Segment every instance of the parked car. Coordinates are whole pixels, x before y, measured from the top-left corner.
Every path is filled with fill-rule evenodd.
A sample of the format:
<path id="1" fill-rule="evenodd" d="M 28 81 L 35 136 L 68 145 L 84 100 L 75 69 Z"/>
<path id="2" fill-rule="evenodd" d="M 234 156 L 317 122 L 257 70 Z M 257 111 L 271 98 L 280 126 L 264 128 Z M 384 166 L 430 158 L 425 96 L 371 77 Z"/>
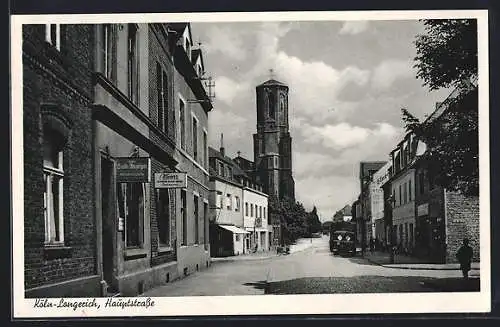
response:
<path id="1" fill-rule="evenodd" d="M 356 256 L 355 236 L 354 232 L 342 230 L 340 231 L 336 231 L 330 234 L 330 251 L 334 254 L 345 254 L 353 256 Z"/>

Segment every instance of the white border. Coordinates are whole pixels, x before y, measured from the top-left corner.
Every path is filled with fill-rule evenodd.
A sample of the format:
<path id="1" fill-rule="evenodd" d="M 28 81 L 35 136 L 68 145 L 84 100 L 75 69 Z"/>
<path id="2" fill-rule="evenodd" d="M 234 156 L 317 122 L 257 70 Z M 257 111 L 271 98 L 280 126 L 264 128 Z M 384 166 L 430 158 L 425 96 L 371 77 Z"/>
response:
<path id="1" fill-rule="evenodd" d="M 489 312 L 491 308 L 490 253 L 489 154 L 488 35 L 488 10 L 444 10 L 442 11 L 368 11 L 346 12 L 295 12 L 213 13 L 139 14 L 83 15 L 11 15 L 11 58 L 12 84 L 12 164 L 12 168 L 13 256 L 13 318 L 33 317 L 118 316 L 145 316 L 279 314 L 398 313 Z M 24 228 L 23 193 L 23 151 L 19 151 L 23 147 L 22 82 L 21 27 L 23 23 L 29 24 L 62 23 L 76 24 L 81 23 L 92 24 L 108 22 L 123 23 L 133 22 L 144 23 L 155 21 L 186 22 L 236 22 L 314 20 L 318 21 L 345 20 L 413 20 L 422 18 L 478 18 L 479 91 L 480 189 L 480 217 L 481 293 L 441 293 L 355 294 L 289 295 L 265 296 L 195 297 L 173 297 L 153 298 L 156 305 L 144 310 L 130 308 L 123 310 L 119 308 L 73 310 L 56 308 L 33 309 L 34 299 L 24 299 L 24 251 L 23 232 Z M 106 299 L 97 299 L 102 307 Z"/>

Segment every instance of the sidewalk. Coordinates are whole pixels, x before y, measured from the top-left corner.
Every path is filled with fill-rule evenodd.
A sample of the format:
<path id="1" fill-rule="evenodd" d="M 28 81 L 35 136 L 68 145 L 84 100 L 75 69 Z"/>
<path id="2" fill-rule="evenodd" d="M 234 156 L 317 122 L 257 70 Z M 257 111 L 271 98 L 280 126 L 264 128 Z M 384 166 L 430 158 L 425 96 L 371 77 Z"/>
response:
<path id="1" fill-rule="evenodd" d="M 237 261 L 254 260 L 258 260 L 269 259 L 277 256 L 276 251 L 269 251 L 267 252 L 260 252 L 245 254 L 232 256 L 222 257 L 212 257 L 211 260 L 213 262 L 228 262 Z"/>
<path id="2" fill-rule="evenodd" d="M 236 261 L 257 260 L 261 260 L 273 258 L 281 255 L 277 254 L 276 249 L 270 251 L 264 252 L 259 252 L 239 255 L 223 257 L 212 257 L 211 260 L 213 262 L 229 262 Z M 294 244 L 290 245 L 290 254 L 291 254 L 303 251 L 309 248 L 315 244 L 319 242 L 320 238 L 316 239 L 312 238 L 312 243 L 310 238 L 306 239 L 300 239 Z"/>
<path id="3" fill-rule="evenodd" d="M 390 257 L 389 253 L 376 251 L 372 253 L 366 250 L 364 258 L 371 262 L 382 266 L 388 268 L 404 269 L 419 270 L 459 270 L 460 268 L 458 263 L 441 264 L 437 264 L 429 263 L 421 259 L 409 256 L 403 255 L 394 255 L 394 263 L 390 264 Z M 480 268 L 479 262 L 473 262 L 471 265 L 471 270 L 479 270 Z"/>

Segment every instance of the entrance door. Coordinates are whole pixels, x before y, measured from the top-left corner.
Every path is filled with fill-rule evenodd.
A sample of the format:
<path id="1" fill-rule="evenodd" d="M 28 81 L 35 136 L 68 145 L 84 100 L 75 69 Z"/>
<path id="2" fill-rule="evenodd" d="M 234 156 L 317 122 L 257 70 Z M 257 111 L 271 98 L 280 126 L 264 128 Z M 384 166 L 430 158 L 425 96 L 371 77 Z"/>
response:
<path id="1" fill-rule="evenodd" d="M 113 291 L 113 279 L 114 257 L 114 249 L 113 234 L 114 229 L 113 212 L 113 202 L 112 183 L 113 163 L 108 159 L 101 157 L 101 192 L 102 214 L 102 242 L 103 264 L 103 276 L 108 286 L 108 291 Z"/>

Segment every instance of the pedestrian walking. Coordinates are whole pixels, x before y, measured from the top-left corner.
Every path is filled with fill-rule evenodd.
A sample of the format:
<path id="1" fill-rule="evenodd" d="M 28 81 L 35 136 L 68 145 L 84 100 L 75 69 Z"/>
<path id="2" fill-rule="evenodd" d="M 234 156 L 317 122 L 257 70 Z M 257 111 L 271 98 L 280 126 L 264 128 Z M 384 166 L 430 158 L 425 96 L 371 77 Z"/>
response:
<path id="1" fill-rule="evenodd" d="M 468 279 L 468 274 L 471 269 L 471 262 L 473 254 L 473 250 L 471 246 L 469 246 L 469 239 L 465 238 L 462 245 L 457 252 L 456 257 L 460 264 L 460 269 L 462 270 L 463 276 L 464 279 Z"/>

